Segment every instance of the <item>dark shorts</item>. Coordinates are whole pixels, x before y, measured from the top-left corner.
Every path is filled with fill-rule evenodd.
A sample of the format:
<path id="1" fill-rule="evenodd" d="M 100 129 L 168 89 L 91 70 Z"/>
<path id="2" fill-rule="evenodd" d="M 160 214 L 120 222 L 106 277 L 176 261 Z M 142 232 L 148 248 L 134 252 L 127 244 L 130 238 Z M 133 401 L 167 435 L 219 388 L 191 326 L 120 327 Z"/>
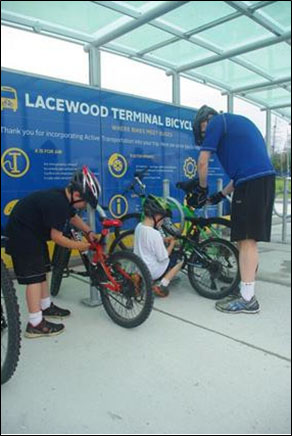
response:
<path id="1" fill-rule="evenodd" d="M 271 237 L 272 220 L 273 208 L 275 196 L 275 176 L 272 175 L 248 181 L 236 187 L 233 195 L 231 219 L 232 224 L 231 235 L 231 241 L 237 241 L 251 239 L 259 241 L 269 242 Z"/>
<path id="2" fill-rule="evenodd" d="M 170 260 L 167 268 L 161 277 L 158 279 L 156 280 L 160 280 L 171 270 L 180 262 L 182 261 L 181 256 L 179 256 L 177 252 L 173 252 L 170 256 Z"/>
<path id="3" fill-rule="evenodd" d="M 18 231 L 19 229 L 14 228 L 14 236 L 9 239 L 6 245 L 6 252 L 11 256 L 14 270 L 18 283 L 27 285 L 30 284 L 45 282 L 46 278 L 46 273 L 50 271 L 50 265 L 51 265 L 47 243 L 44 241 L 37 239 L 33 233 L 29 231 L 22 232 Z"/>

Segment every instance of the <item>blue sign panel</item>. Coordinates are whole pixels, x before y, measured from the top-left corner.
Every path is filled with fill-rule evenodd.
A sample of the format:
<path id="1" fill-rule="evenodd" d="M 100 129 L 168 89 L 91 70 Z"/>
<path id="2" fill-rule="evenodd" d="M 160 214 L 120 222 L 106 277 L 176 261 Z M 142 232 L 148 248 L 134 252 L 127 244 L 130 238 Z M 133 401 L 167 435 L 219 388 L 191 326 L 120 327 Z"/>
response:
<path id="1" fill-rule="evenodd" d="M 195 176 L 199 150 L 194 146 L 192 128 L 195 111 L 145 99 L 98 90 L 90 87 L 76 85 L 5 71 L 1 71 L 1 161 L 2 183 L 1 218 L 4 225 L 13 206 L 18 200 L 32 191 L 49 188 L 53 186 L 66 186 L 74 170 L 83 165 L 88 165 L 100 179 L 103 190 L 102 204 L 108 206 L 112 215 L 118 217 L 139 209 L 140 203 L 137 197 L 125 192 L 132 180 L 136 171 L 148 168 L 144 181 L 147 186 L 147 192 L 162 196 L 163 179 L 169 179 L 171 188 L 171 195 L 182 200 L 182 194 L 175 187 L 176 181 L 190 179 Z M 225 176 L 216 158 L 212 158 L 210 182 L 211 191 L 216 191 L 216 179 Z"/>

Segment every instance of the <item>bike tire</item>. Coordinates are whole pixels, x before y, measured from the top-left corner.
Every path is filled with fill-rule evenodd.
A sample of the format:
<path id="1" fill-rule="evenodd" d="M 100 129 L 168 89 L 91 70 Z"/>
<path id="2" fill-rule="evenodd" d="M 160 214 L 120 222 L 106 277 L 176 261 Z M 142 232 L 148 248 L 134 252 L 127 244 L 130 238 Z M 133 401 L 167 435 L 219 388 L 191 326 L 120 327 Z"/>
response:
<path id="1" fill-rule="evenodd" d="M 109 249 L 109 254 L 111 254 L 118 251 L 133 251 L 134 249 L 134 237 L 135 231 L 133 229 L 122 232 L 114 241 L 113 241 Z"/>
<path id="2" fill-rule="evenodd" d="M 228 277 L 228 267 L 224 268 L 223 264 L 218 265 L 219 262 L 214 260 L 214 264 L 218 270 L 218 277 L 215 278 L 220 280 L 222 284 L 220 288 L 217 288 L 214 276 L 212 278 L 212 272 L 206 268 L 198 265 L 198 269 L 205 271 L 204 281 L 199 279 L 199 274 L 194 272 L 196 262 L 198 262 L 198 258 L 195 252 L 192 254 L 188 267 L 188 272 L 189 280 L 193 288 L 201 295 L 206 298 L 213 299 L 220 299 L 225 297 L 232 293 L 238 286 L 240 282 L 239 259 L 239 254 L 237 248 L 231 243 L 223 239 L 209 239 L 202 242 L 198 245 L 199 250 L 206 252 L 208 247 L 215 249 L 216 245 L 218 245 L 225 249 L 225 253 L 232 255 L 235 265 L 232 277 Z M 225 258 L 226 265 L 230 264 L 230 260 Z M 210 278 L 210 286 L 208 286 L 209 280 Z"/>
<path id="3" fill-rule="evenodd" d="M 174 235 L 176 233 L 179 237 L 183 233 L 185 226 L 185 214 L 182 206 L 180 202 L 174 198 L 172 197 L 167 197 L 166 199 L 168 204 L 171 209 L 173 214 L 174 214 L 174 210 L 178 214 L 172 217 L 171 221 L 175 221 L 172 225 L 174 231 Z"/>
<path id="4" fill-rule="evenodd" d="M 124 215 L 121 219 L 120 217 L 120 221 L 122 221 L 122 227 L 116 227 L 114 233 L 115 233 L 115 237 L 118 238 L 120 235 L 126 231 L 124 228 L 127 224 L 128 221 L 128 224 L 131 220 L 131 228 L 130 230 L 134 229 L 141 221 L 142 214 L 140 213 L 132 213 Z"/>
<path id="5" fill-rule="evenodd" d="M 51 277 L 50 292 L 52 296 L 57 296 L 59 293 L 63 277 L 64 271 L 68 266 L 71 254 L 71 250 L 67 248 L 55 244 L 52 262 L 52 272 Z"/>
<path id="6" fill-rule="evenodd" d="M 1 258 L 1 385 L 5 383 L 11 378 L 15 371 L 18 364 L 21 345 L 21 329 L 19 305 L 18 305 L 16 293 L 14 286 L 8 271 L 4 263 Z M 4 328 L 7 328 L 7 353 L 3 356 L 3 352 L 2 348 L 3 342 Z M 7 319 L 4 319 L 4 314 L 2 305 L 5 305 Z M 6 326 L 3 325 L 5 320 Z M 4 362 L 2 364 L 2 357 Z"/>
<path id="7" fill-rule="evenodd" d="M 143 324 L 149 316 L 152 310 L 153 304 L 152 281 L 151 275 L 149 270 L 143 261 L 133 253 L 126 251 L 123 251 L 112 254 L 109 258 L 107 263 L 112 266 L 119 264 L 124 260 L 132 262 L 137 268 L 142 279 L 145 290 L 144 294 L 145 296 L 141 310 L 137 315 L 130 319 L 123 316 L 115 310 L 112 300 L 110 291 L 106 291 L 103 287 L 101 290 L 101 299 L 105 310 L 110 318 L 117 324 L 125 328 L 133 328 Z"/>

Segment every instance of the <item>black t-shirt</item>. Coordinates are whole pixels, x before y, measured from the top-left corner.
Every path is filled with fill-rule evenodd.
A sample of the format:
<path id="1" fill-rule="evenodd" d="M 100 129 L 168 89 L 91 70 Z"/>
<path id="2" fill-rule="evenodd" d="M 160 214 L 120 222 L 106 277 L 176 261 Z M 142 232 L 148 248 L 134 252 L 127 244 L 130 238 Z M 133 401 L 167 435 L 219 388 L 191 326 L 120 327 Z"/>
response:
<path id="1" fill-rule="evenodd" d="M 6 232 L 8 237 L 13 237 L 14 233 L 21 228 L 25 231 L 25 227 L 40 240 L 46 241 L 51 239 L 50 234 L 52 228 L 63 231 L 66 221 L 71 218 L 76 214 L 76 210 L 71 206 L 64 189 L 55 189 L 35 192 L 20 200 L 13 209 L 7 225 Z"/>

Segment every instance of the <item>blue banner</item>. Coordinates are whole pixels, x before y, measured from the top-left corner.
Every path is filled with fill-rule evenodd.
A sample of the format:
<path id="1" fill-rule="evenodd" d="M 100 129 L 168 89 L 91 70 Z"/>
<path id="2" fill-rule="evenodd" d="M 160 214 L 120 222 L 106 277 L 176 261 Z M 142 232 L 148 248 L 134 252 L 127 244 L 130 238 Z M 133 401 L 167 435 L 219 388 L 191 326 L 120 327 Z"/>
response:
<path id="1" fill-rule="evenodd" d="M 100 180 L 103 190 L 102 204 L 108 206 L 112 215 L 116 217 L 139 209 L 140 203 L 137 197 L 123 194 L 133 179 L 135 171 L 149 168 L 144 180 L 147 187 L 147 192 L 162 196 L 163 179 L 170 179 L 171 195 L 182 200 L 182 195 L 175 187 L 176 181 L 194 178 L 196 171 L 196 165 L 199 149 L 194 146 L 192 128 L 195 111 L 145 99 L 103 91 L 87 86 L 80 86 L 7 71 L 1 71 L 1 173 L 2 183 L 1 212 L 2 226 L 6 223 L 9 214 L 16 201 L 33 191 L 58 186 L 65 187 L 75 169 L 85 164 L 91 168 Z M 216 182 L 219 177 L 224 177 L 224 173 L 216 157 L 211 160 L 209 183 L 211 192 L 216 191 Z"/>

